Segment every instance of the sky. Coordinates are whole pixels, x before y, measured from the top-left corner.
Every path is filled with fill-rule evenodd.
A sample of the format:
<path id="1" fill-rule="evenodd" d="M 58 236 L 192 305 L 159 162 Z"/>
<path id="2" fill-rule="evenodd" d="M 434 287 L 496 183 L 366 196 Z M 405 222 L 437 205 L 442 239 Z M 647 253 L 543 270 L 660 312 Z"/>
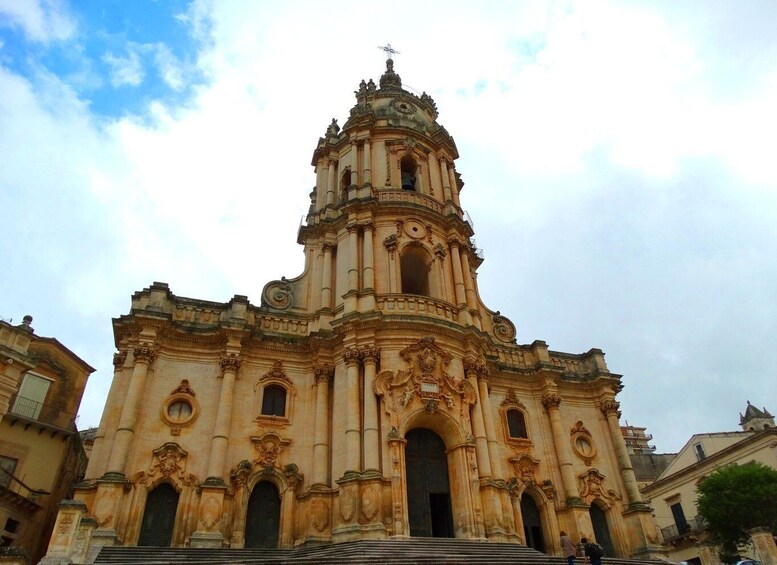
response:
<path id="1" fill-rule="evenodd" d="M 544 339 L 552 350 L 576 353 L 602 348 L 611 371 L 623 375 L 622 422 L 646 428 L 659 452 L 677 452 L 692 434 L 736 430 L 748 400 L 777 414 L 774 364 L 761 358 L 774 350 L 777 326 L 777 3 L 767 1 L 645 2 L 618 1 L 375 2 L 120 0 L 0 0 L 0 317 L 18 323 L 30 313 L 36 334 L 55 337 L 95 368 L 82 402 L 78 426 L 97 426 L 112 377 L 113 337 L 111 319 L 129 312 L 131 294 L 161 280 L 177 295 L 223 302 L 240 293 L 258 305 L 265 282 L 301 273 L 304 253 L 295 240 L 315 179 L 310 156 L 333 117 L 344 123 L 361 79 L 378 79 L 386 66 L 379 45 L 392 44 L 403 85 L 432 95 L 461 156 L 455 164 L 465 183 L 461 198 L 486 259 L 477 274 L 483 303 L 513 320 L 520 344 Z"/>

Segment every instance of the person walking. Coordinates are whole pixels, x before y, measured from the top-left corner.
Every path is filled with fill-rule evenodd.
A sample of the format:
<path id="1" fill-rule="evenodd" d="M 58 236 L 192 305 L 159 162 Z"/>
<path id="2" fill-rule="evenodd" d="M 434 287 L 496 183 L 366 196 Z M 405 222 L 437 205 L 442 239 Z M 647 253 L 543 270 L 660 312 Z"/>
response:
<path id="1" fill-rule="evenodd" d="M 588 559 L 590 559 L 590 565 L 602 565 L 601 560 L 604 554 L 603 550 L 598 544 L 594 543 L 589 543 L 586 537 L 581 538 L 581 542 L 584 546 L 584 555 L 585 553 L 584 563 L 588 563 Z"/>
<path id="2" fill-rule="evenodd" d="M 577 552 L 577 548 L 573 541 L 570 539 L 564 531 L 560 531 L 560 537 L 562 548 L 564 558 L 567 560 L 567 565 L 574 565 Z"/>

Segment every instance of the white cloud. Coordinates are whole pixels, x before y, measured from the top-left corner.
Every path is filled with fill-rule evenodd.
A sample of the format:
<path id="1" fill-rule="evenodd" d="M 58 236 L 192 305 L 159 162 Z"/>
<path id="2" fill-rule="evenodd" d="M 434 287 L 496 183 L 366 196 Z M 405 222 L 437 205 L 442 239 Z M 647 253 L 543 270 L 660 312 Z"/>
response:
<path id="1" fill-rule="evenodd" d="M 76 30 L 76 24 L 75 20 L 63 1 L 55 0 L 0 0 L 0 27 L 19 27 L 31 41 L 45 43 L 72 38 Z"/>
<path id="2" fill-rule="evenodd" d="M 102 56 L 102 60 L 110 67 L 110 75 L 111 83 L 114 87 L 127 86 L 139 86 L 143 81 L 145 77 L 145 72 L 143 68 L 137 48 L 132 46 L 128 46 L 127 56 L 117 56 L 110 52 L 106 53 Z"/>

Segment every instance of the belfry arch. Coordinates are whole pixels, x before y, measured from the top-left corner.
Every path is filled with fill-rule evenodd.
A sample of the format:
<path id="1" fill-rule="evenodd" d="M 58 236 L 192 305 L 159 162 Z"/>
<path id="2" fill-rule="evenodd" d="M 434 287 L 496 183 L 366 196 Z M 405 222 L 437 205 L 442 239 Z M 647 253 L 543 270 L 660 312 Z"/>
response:
<path id="1" fill-rule="evenodd" d="M 432 286 L 431 275 L 432 271 L 431 267 L 433 260 L 432 256 L 422 245 L 414 243 L 406 246 L 401 253 L 400 260 L 401 282 L 401 292 L 404 294 L 412 294 L 424 296 L 432 296 Z"/>

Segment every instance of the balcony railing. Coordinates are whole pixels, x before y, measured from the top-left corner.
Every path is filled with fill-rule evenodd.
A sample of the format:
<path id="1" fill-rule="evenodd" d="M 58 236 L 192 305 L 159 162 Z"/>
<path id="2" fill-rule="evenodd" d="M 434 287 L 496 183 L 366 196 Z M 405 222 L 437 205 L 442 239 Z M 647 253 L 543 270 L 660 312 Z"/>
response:
<path id="1" fill-rule="evenodd" d="M 458 310 L 455 306 L 447 302 L 429 297 L 417 295 L 399 294 L 386 294 L 377 296 L 377 305 L 379 310 L 385 315 L 406 315 L 419 314 L 453 322 L 457 320 Z"/>
<path id="2" fill-rule="evenodd" d="M 71 413 L 51 404 L 43 403 L 19 395 L 15 395 L 11 398 L 9 414 L 18 416 L 31 421 L 35 421 L 69 431 L 74 431 L 76 428 L 75 424 L 77 416 L 75 413 Z"/>
<path id="3" fill-rule="evenodd" d="M 707 524 L 701 516 L 698 516 L 679 525 L 675 524 L 661 529 L 664 543 L 671 543 L 677 540 L 692 534 L 698 534 L 705 530 Z"/>

